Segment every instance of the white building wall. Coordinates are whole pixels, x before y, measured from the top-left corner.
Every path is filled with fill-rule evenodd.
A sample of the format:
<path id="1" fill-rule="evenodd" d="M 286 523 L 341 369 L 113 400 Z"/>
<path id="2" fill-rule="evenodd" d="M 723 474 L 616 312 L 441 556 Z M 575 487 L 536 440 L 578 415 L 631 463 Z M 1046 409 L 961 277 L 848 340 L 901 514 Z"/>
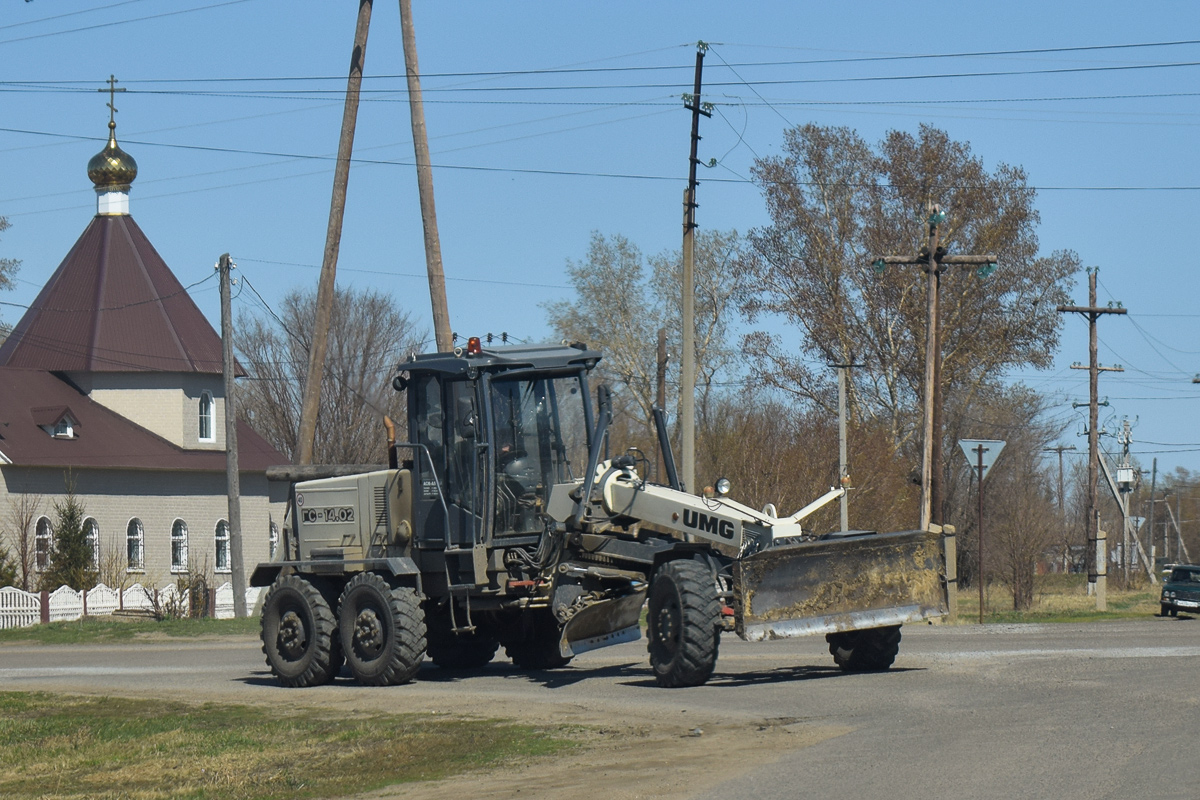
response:
<path id="1" fill-rule="evenodd" d="M 194 571 L 202 570 L 218 584 L 228 580 L 228 572 L 215 573 L 215 535 L 217 522 L 229 516 L 224 473 L 174 472 L 126 470 L 92 470 L 76 468 L 72 473 L 76 483 L 76 494 L 88 516 L 95 518 L 99 526 L 102 564 L 107 553 L 114 552 L 125 560 L 127 523 L 135 517 L 141 520 L 144 533 L 144 569 L 128 572 L 130 580 L 156 586 L 172 582 L 177 575 L 171 572 L 171 530 L 177 517 L 187 524 L 189 535 L 189 560 Z M 243 557 L 247 579 L 256 565 L 269 559 L 269 531 L 272 520 L 281 530 L 288 491 L 287 484 L 268 482 L 263 474 L 243 473 L 240 484 Z M 55 520 L 54 503 L 64 496 L 64 473 L 59 469 L 17 467 L 10 465 L 0 467 L 0 520 L 7 520 L 10 495 L 21 493 L 42 495 L 41 513 Z"/>
<path id="2" fill-rule="evenodd" d="M 176 445 L 188 449 L 225 450 L 225 405 L 222 376 L 191 373 L 155 373 L 147 372 L 117 373 L 92 373 L 74 373 L 69 376 L 91 399 Z M 199 411 L 200 399 L 205 390 L 214 398 L 213 442 L 199 441 Z"/>

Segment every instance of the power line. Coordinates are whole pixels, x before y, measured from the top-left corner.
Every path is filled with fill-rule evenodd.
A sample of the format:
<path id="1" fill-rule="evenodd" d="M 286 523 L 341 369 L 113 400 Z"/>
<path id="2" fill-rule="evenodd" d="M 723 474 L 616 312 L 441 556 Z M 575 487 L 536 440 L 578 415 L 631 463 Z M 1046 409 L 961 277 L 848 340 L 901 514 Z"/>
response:
<path id="1" fill-rule="evenodd" d="M 0 45 L 10 44 L 62 35 L 117 26 L 137 22 L 185 14 L 249 2 L 251 0 L 226 0 L 222 2 L 192 8 L 161 13 L 152 15 L 96 24 L 77 28 L 32 35 L 12 39 L 0 40 Z"/>
<path id="2" fill-rule="evenodd" d="M 37 19 L 24 21 L 0 26 L 0 30 L 7 30 L 12 28 L 21 27 L 94 12 L 112 9 L 117 7 L 139 2 L 143 2 L 143 0 L 121 0 L 123 1 L 104 6 L 80 10 Z"/>
<path id="3" fill-rule="evenodd" d="M 447 276 L 446 280 L 463 282 L 539 288 L 568 289 L 573 288 L 565 285 L 472 278 L 454 278 Z M 422 274 L 393 272 L 387 271 L 338 267 L 340 271 L 379 275 L 390 277 L 398 277 L 426 279 L 428 275 Z M 241 256 L 234 260 L 284 266 L 296 266 L 319 269 L 320 265 L 305 263 L 270 260 Z"/>
<path id="4" fill-rule="evenodd" d="M 1198 45 L 1200 40 L 1171 41 L 1061 47 L 939 53 L 896 54 L 817 59 L 729 62 L 722 58 L 723 65 L 732 70 L 737 67 L 760 67 L 801 66 L 939 59 L 975 58 L 1020 55 L 1044 55 L 1061 53 L 1090 52 Z M 565 67 L 505 70 L 439 72 L 422 73 L 422 79 L 455 78 L 489 78 L 534 75 L 589 74 L 691 70 L 689 64 L 665 64 L 621 67 Z M 144 79 L 122 80 L 125 85 L 153 83 L 157 84 L 276 82 L 321 81 L 344 81 L 344 76 L 309 76 L 219 77 L 168 79 Z M 50 84 L 93 83 L 88 80 L 44 80 L 21 82 L 27 84 Z M 404 79 L 403 74 L 383 74 L 371 76 L 364 76 L 364 80 Z M 692 43 L 617 57 L 622 58 L 653 52 L 694 47 Z M 51 17 L 0 28 L 14 27 L 57 18 Z M 126 0 L 103 8 L 110 8 L 141 0 Z M 191 10 L 201 10 L 234 3 L 221 3 Z M 155 17 L 144 17 L 110 24 L 121 24 Z M 710 43 L 710 48 L 718 44 L 723 46 L 727 43 Z M 755 45 L 730 45 L 751 47 Z"/>

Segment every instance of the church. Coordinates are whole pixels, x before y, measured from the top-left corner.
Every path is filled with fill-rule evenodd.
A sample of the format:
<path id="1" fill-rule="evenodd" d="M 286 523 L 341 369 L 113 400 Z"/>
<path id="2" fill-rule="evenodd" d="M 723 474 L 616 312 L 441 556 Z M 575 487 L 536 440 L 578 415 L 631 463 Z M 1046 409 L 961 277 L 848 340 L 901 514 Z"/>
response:
<path id="1" fill-rule="evenodd" d="M 138 171 L 135 160 L 118 146 L 111 116 L 107 146 L 89 161 L 87 172 L 97 194 L 97 213 L 0 348 L 0 528 L 10 553 L 17 552 L 16 510 L 36 501 L 29 532 L 35 572 L 46 568 L 54 540 L 55 502 L 63 499 L 69 479 L 85 510 L 85 527 L 101 577 L 162 588 L 180 577 L 203 575 L 214 587 L 230 579 L 231 559 L 225 467 L 225 412 L 221 339 L 129 213 L 129 193 Z M 248 576 L 256 563 L 275 557 L 288 486 L 266 481 L 265 468 L 288 460 L 243 422 L 238 423 L 243 561 Z"/>

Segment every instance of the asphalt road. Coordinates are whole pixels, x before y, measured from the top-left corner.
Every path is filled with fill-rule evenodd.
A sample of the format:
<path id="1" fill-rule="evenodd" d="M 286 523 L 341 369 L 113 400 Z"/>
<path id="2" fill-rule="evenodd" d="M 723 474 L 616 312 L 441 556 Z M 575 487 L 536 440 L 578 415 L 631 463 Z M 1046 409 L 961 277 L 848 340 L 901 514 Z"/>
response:
<path id="1" fill-rule="evenodd" d="M 678 722 L 682 730 L 693 720 L 770 721 L 772 725 L 837 727 L 848 732 L 795 751 L 695 795 L 702 798 L 1005 798 L 1200 798 L 1200 620 L 1183 617 L 1082 625 L 908 626 L 895 667 L 884 674 L 844 675 L 836 670 L 821 638 L 747 644 L 727 635 L 713 680 L 704 687 L 663 691 L 653 684 L 642 641 L 584 654 L 566 670 L 525 675 L 499 659 L 480 673 L 451 675 L 427 663 L 413 685 L 381 689 L 359 687 L 345 679 L 314 690 L 283 690 L 274 685 L 253 639 L 111 646 L 0 646 L 0 690 L 62 691 L 334 707 L 392 707 L 407 710 L 521 714 L 549 721 L 564 708 L 587 708 Z"/>

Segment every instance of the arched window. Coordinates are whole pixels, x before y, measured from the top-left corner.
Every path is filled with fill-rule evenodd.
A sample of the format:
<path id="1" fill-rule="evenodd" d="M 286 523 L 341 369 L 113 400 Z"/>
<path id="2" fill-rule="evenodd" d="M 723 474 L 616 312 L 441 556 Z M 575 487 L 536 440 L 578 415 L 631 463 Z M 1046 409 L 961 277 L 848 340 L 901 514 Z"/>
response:
<path id="1" fill-rule="evenodd" d="M 134 518 L 129 521 L 127 528 L 127 571 L 140 571 L 144 569 L 144 531 L 141 520 Z"/>
<path id="2" fill-rule="evenodd" d="M 98 571 L 100 564 L 100 546 L 99 527 L 97 522 L 93 517 L 89 517 L 84 520 L 83 527 L 87 544 L 91 554 L 91 568 Z"/>
<path id="3" fill-rule="evenodd" d="M 230 532 L 229 523 L 224 520 L 219 520 L 216 526 L 215 535 L 215 572 L 226 572 L 231 570 L 230 553 Z"/>
<path id="4" fill-rule="evenodd" d="M 214 413 L 213 408 L 214 404 L 212 395 L 208 391 L 204 391 L 201 395 L 199 400 L 198 419 L 198 439 L 202 442 L 211 442 L 215 441 L 214 427 L 213 422 Z"/>
<path id="5" fill-rule="evenodd" d="M 272 519 L 269 529 L 269 561 L 274 561 L 277 552 L 279 541 L 279 527 Z"/>
<path id="6" fill-rule="evenodd" d="M 180 519 L 176 519 L 172 525 L 171 534 L 171 572 L 186 572 L 188 568 L 188 529 L 186 523 Z"/>
<path id="7" fill-rule="evenodd" d="M 53 527 L 48 517 L 42 516 L 37 520 L 35 532 L 35 565 L 38 572 L 47 569 L 50 564 L 50 557 L 53 546 Z"/>

